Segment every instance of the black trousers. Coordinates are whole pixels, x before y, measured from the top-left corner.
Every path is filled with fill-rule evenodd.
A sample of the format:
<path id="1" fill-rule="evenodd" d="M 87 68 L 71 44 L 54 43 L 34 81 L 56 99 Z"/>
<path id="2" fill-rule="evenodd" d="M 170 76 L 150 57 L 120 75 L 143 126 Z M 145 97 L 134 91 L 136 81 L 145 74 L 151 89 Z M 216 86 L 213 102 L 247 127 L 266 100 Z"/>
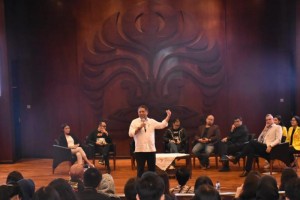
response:
<path id="1" fill-rule="evenodd" d="M 156 164 L 156 152 L 135 152 L 135 156 L 137 164 L 137 177 L 141 177 L 144 172 L 145 164 L 147 160 L 147 162 L 148 170 L 151 171 L 155 172 Z"/>
<path id="2" fill-rule="evenodd" d="M 237 151 L 238 152 L 242 151 L 242 150 L 245 145 L 245 144 L 238 143 L 236 144 L 229 141 L 227 142 L 220 142 L 219 145 L 219 153 L 221 157 L 225 155 L 235 155 Z M 224 161 L 223 164 L 224 167 L 229 167 L 229 163 L 228 161 Z"/>
<path id="3" fill-rule="evenodd" d="M 269 153 L 266 152 L 267 147 L 266 144 L 261 143 L 255 140 L 251 140 L 243 149 L 241 153 L 241 154 L 236 157 L 238 159 L 242 157 L 247 156 L 247 159 L 245 169 L 247 172 L 251 171 L 252 167 L 253 160 L 255 155 L 257 155 L 260 157 L 262 157 L 269 161 Z"/>
<path id="4" fill-rule="evenodd" d="M 111 144 L 107 144 L 102 146 L 98 145 L 96 147 L 96 151 L 100 153 L 101 156 L 102 154 L 103 158 L 103 159 L 105 162 L 106 167 L 110 168 L 109 167 L 109 152 Z"/>

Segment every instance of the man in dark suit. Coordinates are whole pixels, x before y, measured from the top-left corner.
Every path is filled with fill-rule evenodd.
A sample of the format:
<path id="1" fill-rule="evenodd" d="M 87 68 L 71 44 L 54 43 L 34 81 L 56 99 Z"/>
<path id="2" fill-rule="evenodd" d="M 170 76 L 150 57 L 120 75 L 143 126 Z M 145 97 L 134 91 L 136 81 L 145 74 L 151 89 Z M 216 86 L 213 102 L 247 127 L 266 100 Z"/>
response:
<path id="1" fill-rule="evenodd" d="M 248 131 L 247 127 L 243 124 L 242 117 L 239 116 L 234 118 L 234 123 L 232 124 L 230 132 L 227 137 L 223 138 L 220 143 L 219 150 L 220 155 L 223 166 L 219 171 L 223 172 L 228 171 L 230 170 L 229 165 L 229 163 L 227 155 L 233 155 L 237 152 L 242 151 L 243 148 L 248 140 Z"/>
<path id="2" fill-rule="evenodd" d="M 214 116 L 209 114 L 206 118 L 206 124 L 199 127 L 199 131 L 198 132 L 195 136 L 195 144 L 192 150 L 193 154 L 197 156 L 199 158 L 201 166 L 202 169 L 206 169 L 210 168 L 209 161 L 209 155 L 213 152 L 214 148 L 214 145 L 219 141 L 220 135 L 220 130 L 218 126 L 214 124 Z"/>

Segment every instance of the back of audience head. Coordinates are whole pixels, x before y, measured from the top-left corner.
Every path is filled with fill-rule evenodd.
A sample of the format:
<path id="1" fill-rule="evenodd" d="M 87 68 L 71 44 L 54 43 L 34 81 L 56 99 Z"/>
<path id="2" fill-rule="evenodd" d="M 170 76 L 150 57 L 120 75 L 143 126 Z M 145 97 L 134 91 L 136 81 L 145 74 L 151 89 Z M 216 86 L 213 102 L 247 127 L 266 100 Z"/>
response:
<path id="1" fill-rule="evenodd" d="M 17 182 L 18 186 L 19 184 L 20 190 L 20 196 L 22 200 L 31 200 L 33 197 L 35 190 L 35 183 L 30 179 L 22 179 Z"/>
<path id="2" fill-rule="evenodd" d="M 96 188 L 98 186 L 102 179 L 102 175 L 101 173 L 98 169 L 94 168 L 88 168 L 84 173 L 84 183 L 85 187 L 89 187 Z"/>
<path id="3" fill-rule="evenodd" d="M 16 171 L 13 171 L 9 173 L 6 180 L 6 184 L 17 184 L 18 181 L 24 178 L 22 174 L 20 172 Z"/>
<path id="4" fill-rule="evenodd" d="M 182 186 L 186 185 L 186 184 L 188 181 L 190 177 L 190 170 L 189 170 L 186 168 L 184 167 L 182 167 L 177 170 L 175 175 L 179 185 Z"/>
<path id="5" fill-rule="evenodd" d="M 293 178 L 297 178 L 298 176 L 294 169 L 290 168 L 285 168 L 282 172 L 280 181 L 281 181 L 279 189 L 280 190 L 284 191 L 285 189 L 285 184 L 290 180 Z"/>
<path id="6" fill-rule="evenodd" d="M 75 181 L 82 180 L 83 178 L 84 170 L 83 165 L 79 164 L 75 164 L 71 166 L 69 174 L 70 174 L 71 181 Z"/>
<path id="7" fill-rule="evenodd" d="M 208 184 L 201 184 L 195 191 L 195 193 L 194 200 L 221 200 L 221 198 L 219 192 L 212 186 Z"/>
<path id="8" fill-rule="evenodd" d="M 53 188 L 49 186 L 45 187 L 42 187 L 38 189 L 35 193 L 33 197 L 33 200 L 61 200 L 61 199 L 57 191 Z"/>
<path id="9" fill-rule="evenodd" d="M 0 199 L 3 200 L 9 200 L 14 198 L 15 197 L 19 197 L 21 192 L 20 189 L 20 187 L 16 184 L 14 185 L 1 185 L 0 188 Z"/>
<path id="10" fill-rule="evenodd" d="M 207 176 L 200 176 L 196 179 L 194 187 L 195 192 L 199 186 L 200 187 L 201 185 L 206 184 L 213 186 L 213 183 L 211 179 Z"/>
<path id="11" fill-rule="evenodd" d="M 261 174 L 259 172 L 255 171 L 250 171 L 246 178 L 245 179 L 242 187 L 242 191 L 239 197 L 239 198 L 244 199 L 248 199 L 255 198 L 256 196 L 256 190 L 259 182 L 261 178 Z"/>
<path id="12" fill-rule="evenodd" d="M 59 195 L 61 200 L 74 200 L 78 199 L 73 189 L 70 185 L 66 180 L 61 178 L 56 178 L 58 179 L 55 179 L 49 183 L 49 186 L 53 188 L 57 191 Z"/>
<path id="13" fill-rule="evenodd" d="M 137 191 L 136 190 L 136 183 L 137 179 L 133 177 L 133 178 L 128 179 L 124 187 L 124 193 L 127 200 L 136 200 Z"/>
<path id="14" fill-rule="evenodd" d="M 285 195 L 287 200 L 299 200 L 300 198 L 300 179 L 298 178 L 293 178 L 287 182 L 285 188 Z"/>
<path id="15" fill-rule="evenodd" d="M 137 180 L 136 187 L 137 195 L 136 199 L 139 200 L 157 200 L 164 199 L 164 190 L 165 186 L 163 181 L 161 177 L 159 177 L 156 173 L 152 172 L 148 171 L 150 172 L 145 172 L 140 179 Z"/>
<path id="16" fill-rule="evenodd" d="M 279 199 L 279 195 L 278 191 L 277 182 L 275 178 L 269 175 L 266 175 L 262 177 L 259 182 L 258 185 L 256 192 L 256 199 L 261 200 L 275 200 Z"/>

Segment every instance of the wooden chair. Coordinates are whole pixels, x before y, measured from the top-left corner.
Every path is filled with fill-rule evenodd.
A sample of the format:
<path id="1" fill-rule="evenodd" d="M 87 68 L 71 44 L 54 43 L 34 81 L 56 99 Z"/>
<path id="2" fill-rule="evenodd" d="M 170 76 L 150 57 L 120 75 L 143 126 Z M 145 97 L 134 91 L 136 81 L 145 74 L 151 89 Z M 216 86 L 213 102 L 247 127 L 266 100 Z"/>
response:
<path id="1" fill-rule="evenodd" d="M 109 159 L 113 159 L 113 169 L 116 170 L 116 144 L 114 143 L 112 143 L 110 147 L 109 154 Z M 96 159 L 100 159 L 102 155 L 102 154 L 98 153 L 100 152 L 95 152 L 95 145 L 92 143 L 87 144 L 91 147 L 91 159 L 93 160 L 93 164 L 95 165 L 95 161 Z"/>
<path id="2" fill-rule="evenodd" d="M 56 139 L 54 140 L 53 149 L 53 156 L 52 171 L 53 175 L 54 173 L 54 172 L 58 165 L 62 163 L 63 162 L 68 161 L 71 168 L 71 165 L 75 163 L 76 159 L 77 159 L 75 155 L 72 155 L 71 151 L 72 150 L 68 148 L 63 146 L 60 146 L 58 140 Z"/>

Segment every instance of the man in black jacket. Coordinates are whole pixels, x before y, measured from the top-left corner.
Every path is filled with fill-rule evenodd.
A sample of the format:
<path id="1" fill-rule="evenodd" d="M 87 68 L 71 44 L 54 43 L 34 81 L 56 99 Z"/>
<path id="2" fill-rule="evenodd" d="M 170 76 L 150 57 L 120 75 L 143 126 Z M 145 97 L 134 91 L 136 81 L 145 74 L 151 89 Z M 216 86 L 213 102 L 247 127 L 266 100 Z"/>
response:
<path id="1" fill-rule="evenodd" d="M 109 159 L 109 151 L 111 147 L 112 143 L 112 140 L 107 131 L 106 128 L 107 127 L 106 122 L 102 121 L 100 121 L 97 129 L 90 133 L 89 137 L 88 138 L 88 142 L 92 143 L 95 147 L 95 151 L 98 151 L 103 157 L 103 159 L 100 159 L 99 162 L 100 164 L 104 164 L 105 162 L 106 169 L 107 167 L 107 172 L 110 173 L 111 169 L 110 170 Z"/>
<path id="2" fill-rule="evenodd" d="M 248 131 L 247 127 L 243 124 L 242 117 L 239 116 L 234 118 L 234 122 L 231 127 L 231 129 L 227 137 L 223 138 L 220 143 L 219 151 L 223 165 L 223 166 L 219 171 L 223 172 L 228 171 L 230 170 L 229 165 L 228 159 L 227 155 L 231 155 L 237 153 L 235 152 L 241 151 L 245 144 L 248 140 Z"/>

